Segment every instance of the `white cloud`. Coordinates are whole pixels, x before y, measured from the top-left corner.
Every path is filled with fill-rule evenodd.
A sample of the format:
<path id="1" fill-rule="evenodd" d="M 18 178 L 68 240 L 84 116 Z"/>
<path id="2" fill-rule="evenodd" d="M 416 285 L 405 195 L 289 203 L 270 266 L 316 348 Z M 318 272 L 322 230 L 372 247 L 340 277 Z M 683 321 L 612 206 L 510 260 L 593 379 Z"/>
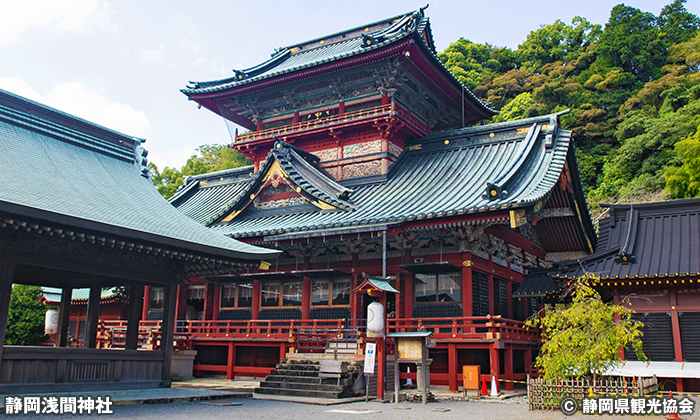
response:
<path id="1" fill-rule="evenodd" d="M 83 119 L 132 136 L 143 137 L 149 136 L 151 128 L 149 120 L 143 112 L 135 109 L 131 105 L 113 102 L 97 93 L 88 89 L 78 82 L 57 83 L 47 94 L 42 95 L 20 79 L 16 78 L 5 77 L 0 79 L 0 88 L 76 116 Z"/>
<path id="2" fill-rule="evenodd" d="M 0 46 L 13 44 L 21 40 L 22 36 L 31 31 L 59 29 L 65 31 L 82 31 L 90 27 L 96 27 L 102 30 L 114 30 L 116 26 L 110 17 L 113 9 L 107 0 L 23 0 L 3 2 L 0 18 Z"/>
<path id="3" fill-rule="evenodd" d="M 157 48 L 151 48 L 143 50 L 139 53 L 142 59 L 153 64 L 159 64 L 165 57 L 168 51 L 166 44 L 162 44 Z"/>
<path id="4" fill-rule="evenodd" d="M 197 66 L 203 64 L 204 60 L 200 55 L 202 48 L 201 44 L 187 37 L 183 37 L 180 42 L 180 49 L 185 53 L 191 55 L 191 62 Z"/>

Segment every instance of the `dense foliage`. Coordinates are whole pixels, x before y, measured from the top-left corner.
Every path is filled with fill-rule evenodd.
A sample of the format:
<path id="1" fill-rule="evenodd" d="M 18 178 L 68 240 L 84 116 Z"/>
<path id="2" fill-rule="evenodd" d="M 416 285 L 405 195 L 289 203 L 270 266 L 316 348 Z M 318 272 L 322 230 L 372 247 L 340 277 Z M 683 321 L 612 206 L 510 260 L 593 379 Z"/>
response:
<path id="1" fill-rule="evenodd" d="M 543 344 L 534 366 L 541 368 L 545 378 L 551 379 L 569 376 L 581 376 L 600 375 L 620 361 L 620 349 L 625 347 L 633 349 L 640 360 L 647 360 L 641 348 L 642 324 L 631 319 L 633 312 L 623 306 L 627 303 L 624 299 L 619 306 L 603 302 L 599 294 L 589 284 L 596 276 L 587 274 L 570 285 L 571 303 L 545 307 L 543 316 L 533 316 L 525 323 L 529 327 L 540 327 L 543 333 Z"/>
<path id="2" fill-rule="evenodd" d="M 477 44 L 462 38 L 452 44 L 438 57 L 476 96 L 502 112 L 493 121 L 505 121 L 569 109 L 570 113 L 561 117 L 565 128 L 572 130 L 576 143 L 581 174 L 590 202 L 649 199 L 656 197 L 700 197 L 698 174 L 700 154 L 700 19 L 685 9 L 685 0 L 676 0 L 663 8 L 659 16 L 622 4 L 615 6 L 605 27 L 593 24 L 578 16 L 569 25 L 559 20 L 531 32 L 515 51 L 486 44 Z"/>
<path id="3" fill-rule="evenodd" d="M 12 289 L 8 320 L 7 324 L 5 342 L 6 345 L 40 345 L 46 341 L 46 337 L 44 333 L 45 313 L 48 309 L 44 304 L 39 302 L 41 293 L 38 287 L 25 285 L 15 284 Z"/>
<path id="4" fill-rule="evenodd" d="M 226 145 L 213 144 L 211 145 L 202 145 L 196 149 L 198 154 L 191 156 L 180 170 L 173 168 L 165 167 L 161 172 L 153 162 L 149 163 L 152 180 L 158 191 L 167 199 L 173 196 L 179 187 L 184 184 L 184 177 L 197 175 L 229 169 L 249 165 L 250 163 L 246 158 Z"/>

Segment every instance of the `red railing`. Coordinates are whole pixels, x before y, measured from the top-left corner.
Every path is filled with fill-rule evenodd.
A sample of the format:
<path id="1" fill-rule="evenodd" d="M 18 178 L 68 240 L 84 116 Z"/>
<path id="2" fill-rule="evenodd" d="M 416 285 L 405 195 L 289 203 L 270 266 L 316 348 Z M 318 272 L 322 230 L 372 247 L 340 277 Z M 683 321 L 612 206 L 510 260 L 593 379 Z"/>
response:
<path id="1" fill-rule="evenodd" d="M 236 136 L 234 143 L 243 142 L 267 138 L 310 130 L 341 123 L 345 123 L 364 119 L 389 115 L 394 112 L 426 134 L 430 132 L 429 126 L 419 120 L 409 112 L 396 105 L 388 104 L 379 106 L 313 120 L 298 123 L 259 131 L 244 133 Z"/>
<path id="2" fill-rule="evenodd" d="M 241 321 L 231 320 L 225 321 L 219 320 L 215 321 L 211 320 L 201 321 L 189 321 L 188 328 L 188 334 L 192 339 L 213 338 L 245 338 L 258 339 L 262 338 L 279 339 L 288 339 L 295 336 L 299 329 L 340 329 L 344 328 L 344 320 L 340 319 L 336 320 L 247 320 Z"/>
<path id="3" fill-rule="evenodd" d="M 540 333 L 538 329 L 526 329 L 523 321 L 507 319 L 497 316 L 480 317 L 434 318 L 421 318 L 387 319 L 387 329 L 389 333 L 400 332 L 415 332 L 423 330 L 433 332 L 431 338 L 437 341 L 448 340 L 485 340 L 499 339 L 536 342 L 540 342 Z"/>

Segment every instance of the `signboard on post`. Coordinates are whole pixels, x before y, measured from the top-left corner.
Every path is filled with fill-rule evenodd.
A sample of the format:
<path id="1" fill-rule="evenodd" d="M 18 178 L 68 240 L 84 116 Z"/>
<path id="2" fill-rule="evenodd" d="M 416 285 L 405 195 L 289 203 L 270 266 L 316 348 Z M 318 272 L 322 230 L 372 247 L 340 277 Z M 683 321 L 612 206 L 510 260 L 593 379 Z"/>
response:
<path id="1" fill-rule="evenodd" d="M 368 342 L 366 345 L 365 352 L 364 369 L 364 373 L 369 374 L 374 374 L 375 368 L 376 347 L 376 343 L 372 343 Z"/>

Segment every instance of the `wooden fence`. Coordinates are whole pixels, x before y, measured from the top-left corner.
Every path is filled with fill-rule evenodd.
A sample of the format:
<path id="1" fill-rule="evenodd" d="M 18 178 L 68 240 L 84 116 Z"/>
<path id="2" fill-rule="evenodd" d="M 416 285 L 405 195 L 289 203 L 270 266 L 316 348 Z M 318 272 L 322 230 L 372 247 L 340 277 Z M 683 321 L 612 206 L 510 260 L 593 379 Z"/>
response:
<path id="1" fill-rule="evenodd" d="M 588 397 L 592 388 L 595 397 L 606 396 L 620 396 L 649 395 L 658 393 L 658 385 L 657 378 L 609 377 L 602 378 L 572 378 L 564 380 L 546 380 L 542 378 L 531 378 L 528 383 L 528 394 L 529 410 L 558 410 L 563 398 L 573 397 L 581 407 L 583 399 Z"/>

